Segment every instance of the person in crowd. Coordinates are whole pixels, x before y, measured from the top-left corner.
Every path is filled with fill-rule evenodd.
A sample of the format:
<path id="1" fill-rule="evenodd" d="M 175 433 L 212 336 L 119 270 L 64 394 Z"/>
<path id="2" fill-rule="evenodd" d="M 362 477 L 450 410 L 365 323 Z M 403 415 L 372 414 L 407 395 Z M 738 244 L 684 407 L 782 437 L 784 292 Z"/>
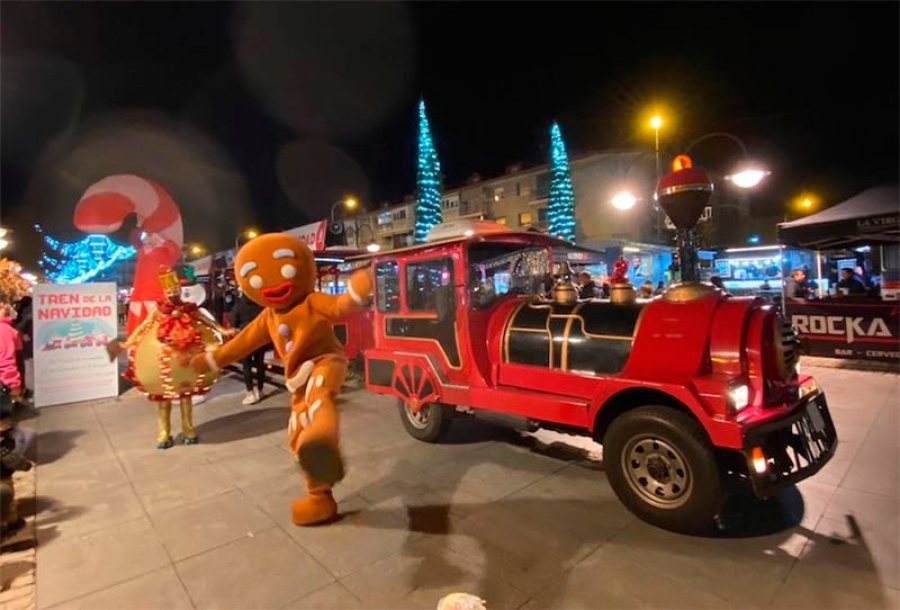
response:
<path id="1" fill-rule="evenodd" d="M 767 278 L 766 280 L 764 280 L 760 287 L 761 292 L 762 291 L 767 291 L 765 292 L 771 291 L 771 286 Z"/>
<path id="2" fill-rule="evenodd" d="M 266 372 L 264 360 L 264 356 L 269 347 L 268 345 L 253 352 L 242 361 L 246 394 L 242 402 L 243 406 L 258 403 L 262 398 Z M 241 292 L 237 296 L 233 307 L 230 313 L 230 322 L 232 327 L 237 330 L 243 329 L 263 311 L 262 307 L 247 297 L 245 293 Z M 254 388 L 254 378 L 256 383 Z"/>
<path id="3" fill-rule="evenodd" d="M 7 303 L 0 303 L 0 382 L 8 388 L 10 397 L 17 402 L 23 400 L 23 384 L 18 365 L 18 353 L 22 348 L 21 336 L 14 326 L 14 309 Z"/>
<path id="4" fill-rule="evenodd" d="M 653 292 L 653 296 L 657 296 L 662 295 L 665 291 L 665 286 L 663 281 L 659 280 Z"/>
<path id="5" fill-rule="evenodd" d="M 578 298 L 583 299 L 602 298 L 602 290 L 600 286 L 596 284 L 592 278 L 590 273 L 586 271 L 582 271 L 578 276 Z"/>
<path id="6" fill-rule="evenodd" d="M 22 344 L 22 349 L 17 352 L 17 363 L 22 381 L 23 391 L 24 396 L 27 398 L 30 393 L 26 383 L 26 361 L 33 359 L 33 348 L 32 325 L 33 321 L 32 306 L 32 296 L 25 296 L 16 303 L 14 307 L 16 313 L 15 318 L 14 326 L 19 333 Z"/>
<path id="7" fill-rule="evenodd" d="M 790 275 L 785 281 L 785 294 L 786 298 L 805 299 L 809 298 L 809 287 L 806 278 L 806 272 L 801 268 L 795 268 Z"/>
<path id="8" fill-rule="evenodd" d="M 25 525 L 25 521 L 18 514 L 13 475 L 17 471 L 26 471 L 31 469 L 33 464 L 23 456 L 25 448 L 17 442 L 17 429 L 13 403 L 4 386 L 0 392 L 0 533 L 4 535 L 17 531 Z"/>
<path id="9" fill-rule="evenodd" d="M 864 284 L 856 275 L 852 269 L 848 268 L 843 268 L 840 272 L 841 279 L 837 282 L 837 287 L 840 294 L 855 296 L 865 295 L 867 290 Z"/>
<path id="10" fill-rule="evenodd" d="M 648 279 L 643 282 L 640 287 L 638 293 L 639 298 L 653 298 L 653 286 L 652 281 Z"/>

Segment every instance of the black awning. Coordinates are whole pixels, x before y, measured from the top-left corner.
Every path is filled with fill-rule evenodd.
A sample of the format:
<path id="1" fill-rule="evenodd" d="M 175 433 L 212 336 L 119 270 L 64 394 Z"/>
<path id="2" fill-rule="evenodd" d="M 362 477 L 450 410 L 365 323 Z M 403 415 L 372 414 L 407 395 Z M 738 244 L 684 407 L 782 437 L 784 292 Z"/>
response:
<path id="1" fill-rule="evenodd" d="M 817 250 L 868 244 L 889 243 L 900 243 L 900 197 L 897 185 L 871 188 L 820 213 L 811 215 L 802 219 L 778 225 L 779 242 L 786 245 Z"/>

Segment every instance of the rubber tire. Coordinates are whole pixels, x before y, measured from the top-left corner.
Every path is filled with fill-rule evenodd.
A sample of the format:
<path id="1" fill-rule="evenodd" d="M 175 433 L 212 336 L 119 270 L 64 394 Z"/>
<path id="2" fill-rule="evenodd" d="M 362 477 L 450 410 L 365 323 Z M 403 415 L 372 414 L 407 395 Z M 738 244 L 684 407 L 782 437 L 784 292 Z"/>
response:
<path id="1" fill-rule="evenodd" d="M 697 421 L 685 414 L 669 407 L 645 406 L 628 411 L 616 418 L 610 425 L 604 437 L 604 452 L 605 470 L 611 486 L 622 503 L 634 514 L 644 521 L 661 528 L 675 532 L 693 534 L 710 534 L 716 531 L 715 517 L 720 514 L 724 501 L 721 473 L 712 447 L 704 431 Z M 687 502 L 678 508 L 664 509 L 651 505 L 632 489 L 622 468 L 623 453 L 629 440 L 635 435 L 649 433 L 657 436 L 680 450 L 690 469 L 693 480 L 693 489 Z"/>
<path id="2" fill-rule="evenodd" d="M 436 442 L 448 432 L 451 425 L 455 410 L 454 406 L 435 402 L 429 403 L 422 408 L 430 410 L 428 424 L 423 428 L 419 428 L 412 424 L 407 414 L 405 403 L 402 399 L 398 399 L 398 411 L 405 429 L 413 438 L 425 442 L 432 443 Z"/>

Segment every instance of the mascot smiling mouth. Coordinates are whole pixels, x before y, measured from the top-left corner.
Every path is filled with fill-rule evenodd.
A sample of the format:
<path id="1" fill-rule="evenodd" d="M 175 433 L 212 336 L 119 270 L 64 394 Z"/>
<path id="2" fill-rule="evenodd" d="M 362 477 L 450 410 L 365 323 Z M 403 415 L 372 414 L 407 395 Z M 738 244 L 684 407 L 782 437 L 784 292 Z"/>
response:
<path id="1" fill-rule="evenodd" d="M 281 305 L 287 303 L 292 294 L 294 287 L 292 282 L 286 281 L 280 285 L 262 290 L 261 295 L 267 300 L 277 305 Z"/>

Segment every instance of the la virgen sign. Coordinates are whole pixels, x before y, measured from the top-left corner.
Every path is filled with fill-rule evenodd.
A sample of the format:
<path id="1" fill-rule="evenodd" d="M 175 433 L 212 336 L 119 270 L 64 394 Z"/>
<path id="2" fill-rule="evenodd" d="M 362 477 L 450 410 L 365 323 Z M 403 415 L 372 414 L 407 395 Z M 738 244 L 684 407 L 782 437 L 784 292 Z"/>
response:
<path id="1" fill-rule="evenodd" d="M 108 342 L 116 339 L 117 325 L 116 283 L 107 282 L 69 285 L 38 284 L 33 290 L 35 405 L 39 407 L 118 396 L 118 365 L 116 361 L 110 362 L 106 349 Z"/>

